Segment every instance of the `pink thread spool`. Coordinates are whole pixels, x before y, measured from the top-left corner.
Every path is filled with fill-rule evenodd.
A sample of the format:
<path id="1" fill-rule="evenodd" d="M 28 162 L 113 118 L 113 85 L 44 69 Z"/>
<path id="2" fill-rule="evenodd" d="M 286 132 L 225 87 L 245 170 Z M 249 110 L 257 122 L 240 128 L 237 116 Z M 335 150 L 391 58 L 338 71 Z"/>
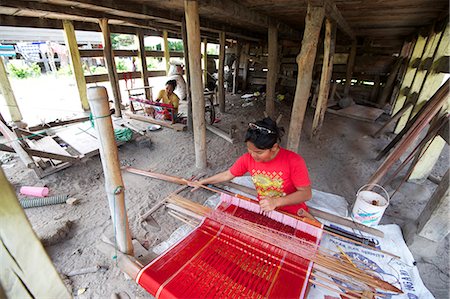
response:
<path id="1" fill-rule="evenodd" d="M 49 193 L 49 189 L 46 187 L 40 187 L 26 186 L 22 186 L 20 189 L 20 193 L 24 195 L 34 196 L 39 197 L 46 197 Z"/>

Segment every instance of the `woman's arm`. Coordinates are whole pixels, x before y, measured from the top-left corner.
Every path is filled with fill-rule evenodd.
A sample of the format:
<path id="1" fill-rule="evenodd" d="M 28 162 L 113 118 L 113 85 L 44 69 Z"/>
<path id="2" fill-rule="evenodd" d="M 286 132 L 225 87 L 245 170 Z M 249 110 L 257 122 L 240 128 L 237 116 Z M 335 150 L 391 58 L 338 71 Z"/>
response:
<path id="1" fill-rule="evenodd" d="M 308 201 L 312 198 L 312 191 L 310 185 L 305 187 L 297 187 L 297 191 L 283 197 L 276 198 L 270 197 L 262 197 L 259 203 L 261 207 L 264 211 L 270 211 L 280 207 L 298 204 Z"/>
<path id="2" fill-rule="evenodd" d="M 228 170 L 222 172 L 208 178 L 203 179 L 198 181 L 198 183 L 203 185 L 219 183 L 228 181 L 232 180 L 235 176 L 231 174 L 232 173 Z"/>

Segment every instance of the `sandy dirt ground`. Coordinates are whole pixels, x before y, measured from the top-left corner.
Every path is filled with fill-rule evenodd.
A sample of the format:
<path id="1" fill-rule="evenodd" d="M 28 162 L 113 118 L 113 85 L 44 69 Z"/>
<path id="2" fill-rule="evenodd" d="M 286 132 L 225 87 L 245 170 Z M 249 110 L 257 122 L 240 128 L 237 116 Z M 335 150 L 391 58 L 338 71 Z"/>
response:
<path id="1" fill-rule="evenodd" d="M 20 186 L 48 186 L 52 195 L 67 194 L 80 200 L 78 206 L 58 205 L 27 209 L 26 214 L 38 235 L 43 236 L 62 227 L 69 220 L 71 225 L 63 229 L 58 237 L 47 244 L 46 249 L 59 272 L 65 274 L 78 269 L 99 265 L 108 266 L 109 270 L 69 277 L 66 282 L 73 295 L 79 298 L 110 298 L 113 293 L 126 292 L 132 298 L 150 298 L 151 296 L 122 274 L 113 263 L 96 249 L 95 244 L 103 234 L 113 236 L 110 213 L 106 198 L 103 172 L 100 159 L 97 155 L 85 163 L 74 166 L 39 180 L 33 171 L 26 169 L 17 156 L 2 166 L 8 178 L 18 193 Z M 309 140 L 313 110 L 307 110 L 299 151 L 306 161 L 314 188 L 320 190 L 344 196 L 351 206 L 354 201 L 357 190 L 366 183 L 380 163 L 374 159 L 377 154 L 394 136 L 388 133 L 377 139 L 369 136 L 383 124 L 383 119 L 372 124 L 327 113 L 320 137 L 314 141 Z M 227 169 L 246 149 L 242 139 L 248 122 L 263 118 L 264 100 L 260 99 L 243 108 L 244 101 L 239 96 L 227 95 L 227 113 L 218 116 L 221 120 L 216 126 L 227 132 L 233 125 L 237 127 L 238 143 L 232 144 L 207 131 L 207 151 L 208 169 L 201 171 L 195 168 L 193 136 L 190 132 L 176 132 L 167 128 L 148 133 L 152 141 L 152 147 L 141 147 L 134 143 L 126 144 L 119 148 L 120 165 L 134 167 L 188 178 L 201 172 L 211 175 Z M 168 215 L 163 207 L 152 215 L 160 227 L 142 226 L 138 217 L 176 189 L 177 185 L 123 172 L 127 209 L 132 237 L 136 239 L 146 248 L 150 248 L 164 240 L 182 223 Z M 397 223 L 401 225 L 406 221 L 417 218 L 436 186 L 428 180 L 420 184 L 406 183 L 392 200 L 381 223 Z M 448 237 L 437 248 L 436 253 L 426 256 L 419 250 L 414 253 L 422 278 L 426 285 L 437 298 L 448 298 L 449 270 L 448 254 L 449 247 Z M 291 107 L 288 103 L 277 103 L 276 108 L 283 116 L 281 124 L 287 131 Z M 18 97 L 25 116 L 31 115 L 38 99 L 28 100 L 26 95 Z M 446 148 L 432 174 L 442 176 L 448 166 L 448 148 Z M 183 194 L 200 202 L 212 194 L 201 191 Z M 69 82 L 65 95 L 73 94 L 73 84 Z M 146 128 L 148 124 L 136 122 L 136 126 Z M 72 95 L 71 106 L 79 105 Z M 282 146 L 287 141 L 284 136 Z M 53 101 L 52 110 L 56 107 Z"/>

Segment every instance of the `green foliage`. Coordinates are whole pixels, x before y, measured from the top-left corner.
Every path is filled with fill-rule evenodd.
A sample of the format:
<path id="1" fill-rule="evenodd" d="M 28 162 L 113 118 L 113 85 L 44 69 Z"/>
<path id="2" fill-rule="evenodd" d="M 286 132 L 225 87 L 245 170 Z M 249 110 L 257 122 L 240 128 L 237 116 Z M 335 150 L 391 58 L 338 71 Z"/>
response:
<path id="1" fill-rule="evenodd" d="M 30 66 L 23 64 L 19 65 L 15 65 L 12 62 L 8 64 L 9 71 L 12 76 L 21 79 L 23 79 L 31 77 L 36 77 L 40 75 L 41 74 L 41 70 L 37 63 L 34 63 Z"/>
<path id="2" fill-rule="evenodd" d="M 184 51 L 183 42 L 181 41 L 168 41 L 169 50 L 171 51 L 175 51 L 182 52 Z"/>
<path id="3" fill-rule="evenodd" d="M 59 68 L 59 70 L 57 72 L 58 75 L 67 76 L 69 76 L 73 74 L 72 69 L 69 65 L 66 65 L 66 66 Z"/>
<path id="4" fill-rule="evenodd" d="M 117 71 L 121 72 L 125 72 L 128 71 L 128 68 L 124 60 L 122 59 L 118 59 L 116 62 L 116 67 Z"/>
<path id="5" fill-rule="evenodd" d="M 133 35 L 122 34 L 118 34 L 112 33 L 111 36 L 111 40 L 112 48 L 115 49 L 119 49 L 126 48 L 134 44 L 134 39 Z"/>
<path id="6" fill-rule="evenodd" d="M 164 66 L 161 58 L 149 57 L 147 59 L 147 69 L 150 70 L 161 70 L 165 69 L 165 63 Z"/>
<path id="7" fill-rule="evenodd" d="M 107 69 L 105 67 L 101 66 L 90 66 L 90 70 L 89 71 L 85 70 L 85 75 L 98 74 L 105 74 L 107 73 Z"/>

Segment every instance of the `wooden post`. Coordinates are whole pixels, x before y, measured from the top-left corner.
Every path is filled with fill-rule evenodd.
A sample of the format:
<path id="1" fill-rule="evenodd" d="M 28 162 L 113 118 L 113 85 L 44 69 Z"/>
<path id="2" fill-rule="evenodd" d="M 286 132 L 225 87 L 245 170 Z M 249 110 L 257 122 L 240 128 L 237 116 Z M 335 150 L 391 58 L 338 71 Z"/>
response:
<path id="1" fill-rule="evenodd" d="M 236 45 L 236 57 L 235 68 L 233 76 L 233 94 L 235 94 L 238 92 L 239 78 L 240 57 L 241 52 L 241 49 L 242 47 L 238 40 L 237 42 Z"/>
<path id="2" fill-rule="evenodd" d="M 224 78 L 224 73 L 225 51 L 225 32 L 221 31 L 219 34 L 220 47 L 219 54 L 219 59 L 218 80 L 218 86 L 219 104 L 219 108 L 220 112 L 224 113 L 225 111 L 225 99 Z"/>
<path id="3" fill-rule="evenodd" d="M 198 9 L 198 0 L 185 0 L 184 3 L 189 52 L 189 61 L 191 81 L 192 108 L 193 112 L 193 126 L 196 168 L 206 168 L 207 164 L 206 157 L 206 136 L 205 113 L 205 102 L 203 94 L 202 74 L 201 65 L 201 46 L 200 29 Z"/>
<path id="4" fill-rule="evenodd" d="M 72 22 L 68 20 L 63 20 L 64 36 L 65 40 L 68 50 L 71 64 L 71 68 L 76 80 L 78 91 L 82 107 L 84 111 L 89 111 L 89 104 L 87 98 L 86 83 L 83 70 L 79 51 L 75 33 L 74 27 Z"/>
<path id="5" fill-rule="evenodd" d="M 287 148 L 297 153 L 299 145 L 301 132 L 312 81 L 312 71 L 315 59 L 320 31 L 324 15 L 324 7 L 313 7 L 309 2 L 305 22 L 305 29 L 301 45 L 301 50 L 297 58 L 298 70 L 298 74 L 294 99 L 287 143 Z"/>
<path id="6" fill-rule="evenodd" d="M 247 42 L 244 46 L 244 56 L 242 80 L 242 89 L 245 90 L 247 89 L 248 79 L 248 67 L 250 48 L 250 44 L 248 43 Z"/>
<path id="7" fill-rule="evenodd" d="M 143 83 L 144 87 L 149 85 L 148 78 L 148 74 L 146 58 L 145 51 L 144 39 L 144 35 L 142 30 L 138 30 L 137 34 L 137 38 L 139 47 L 138 52 L 139 57 L 139 61 L 141 68 L 141 76 Z M 150 89 L 146 88 L 145 91 L 146 99 L 154 100 L 151 97 L 151 93 Z"/>
<path id="8" fill-rule="evenodd" d="M 99 24 L 102 32 L 103 44 L 104 57 L 106 62 L 106 64 L 108 71 L 108 75 L 112 90 L 114 98 L 115 110 L 115 116 L 120 117 L 122 116 L 121 109 L 122 101 L 121 96 L 118 77 L 112 48 L 110 35 L 110 31 L 108 23 L 108 19 L 103 18 L 99 20 Z"/>
<path id="9" fill-rule="evenodd" d="M 269 25 L 268 32 L 268 68 L 266 84 L 266 106 L 265 110 L 268 116 L 274 119 L 275 111 L 275 92 L 278 75 L 277 65 L 278 55 L 278 34 L 277 25 L 271 21 Z"/>
<path id="10" fill-rule="evenodd" d="M 450 203 L 449 188 L 449 170 L 447 170 L 440 183 L 420 215 L 418 218 L 418 235 L 436 242 L 442 241 L 450 232 L 450 228 L 448 220 L 448 216 Z"/>
<path id="11" fill-rule="evenodd" d="M 188 106 L 187 113 L 187 122 L 188 130 L 191 131 L 193 130 L 192 108 L 192 98 L 191 93 L 190 78 L 189 55 L 189 51 L 187 38 L 186 25 L 186 21 L 184 16 L 182 19 L 181 27 L 183 44 L 184 51 L 185 71 L 187 82 L 187 88 L 186 92 L 187 96 L 187 102 Z"/>
<path id="12" fill-rule="evenodd" d="M 0 90 L 4 97 L 11 117 L 11 120 L 15 122 L 21 122 L 22 120 L 22 116 L 20 110 L 18 106 L 7 74 L 3 59 L 1 57 L 0 59 Z"/>
<path id="13" fill-rule="evenodd" d="M 389 75 L 381 95 L 378 100 L 377 104 L 379 107 L 383 107 L 386 104 L 388 97 L 392 92 L 393 86 L 399 70 L 403 60 L 400 56 L 394 64 Z"/>
<path id="14" fill-rule="evenodd" d="M 166 64 L 166 75 L 170 74 L 169 73 L 170 67 L 170 52 L 168 40 L 168 34 L 167 30 L 164 30 L 163 33 L 164 52 L 164 56 Z"/>
<path id="15" fill-rule="evenodd" d="M 208 87 L 207 86 L 208 77 L 208 73 L 207 69 L 208 67 L 207 54 L 207 40 L 206 37 L 203 41 L 203 69 L 203 78 L 204 88 Z"/>
<path id="16" fill-rule="evenodd" d="M 126 211 L 125 204 L 125 198 L 124 194 L 125 190 L 121 174 L 120 165 L 111 117 L 109 115 L 109 108 L 107 90 L 103 87 L 90 87 L 87 91 L 89 103 L 91 107 L 95 125 L 100 143 L 99 149 L 105 180 L 105 189 L 109 204 L 114 230 L 115 237 L 119 251 L 133 256 L 133 249 Z"/>
<path id="17" fill-rule="evenodd" d="M 324 53 L 322 69 L 321 77 L 318 100 L 317 103 L 311 133 L 311 138 L 317 136 L 322 126 L 325 113 L 327 108 L 328 98 L 330 88 L 330 84 L 333 70 L 333 61 L 335 46 L 336 26 L 330 19 L 326 18 L 325 25 Z"/>
<path id="18" fill-rule="evenodd" d="M 370 96 L 370 101 L 375 102 L 376 98 L 378 98 L 379 89 L 380 85 L 380 76 L 376 74 L 374 82 L 374 86 L 372 88 Z"/>
<path id="19" fill-rule="evenodd" d="M 356 48 L 357 44 L 355 39 L 352 43 L 350 54 L 349 53 L 347 64 L 346 79 L 344 89 L 344 97 L 346 97 L 349 95 L 349 91 L 351 83 L 351 79 L 352 79 L 354 65 L 356 54 Z"/>

